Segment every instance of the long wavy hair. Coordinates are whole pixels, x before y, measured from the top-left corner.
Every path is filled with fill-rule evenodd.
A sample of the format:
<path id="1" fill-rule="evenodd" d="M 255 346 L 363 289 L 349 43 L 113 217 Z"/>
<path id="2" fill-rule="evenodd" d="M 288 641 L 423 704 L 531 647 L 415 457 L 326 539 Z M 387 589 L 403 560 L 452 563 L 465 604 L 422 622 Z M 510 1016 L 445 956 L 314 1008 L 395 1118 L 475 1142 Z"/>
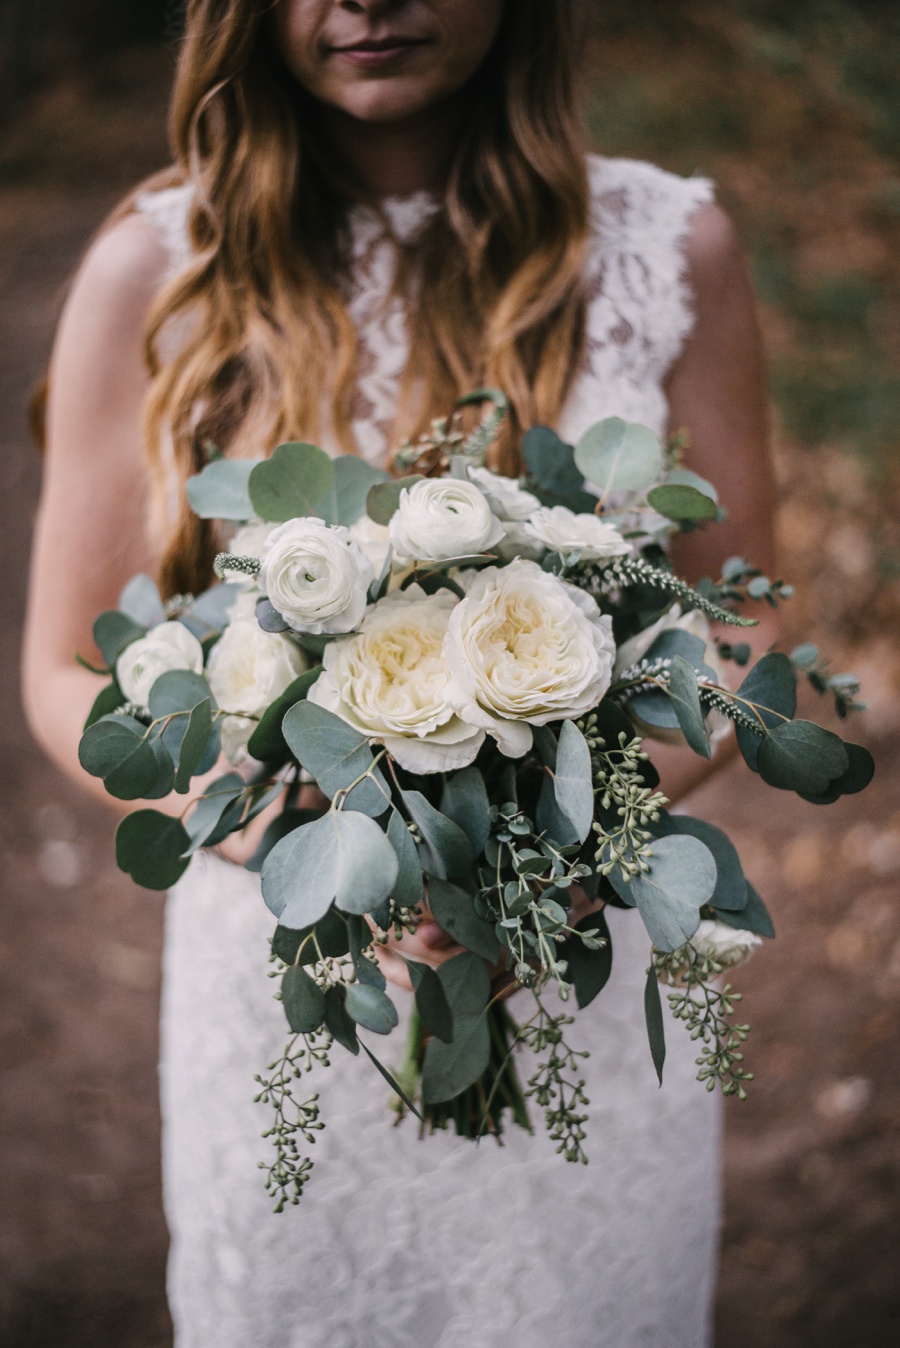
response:
<path id="1" fill-rule="evenodd" d="M 193 261 L 160 294 L 149 317 L 146 352 L 153 382 L 146 412 L 147 441 L 159 505 L 167 496 L 166 446 L 171 444 L 180 483 L 204 466 L 210 444 L 233 455 L 260 455 L 284 440 L 332 438 L 347 452 L 355 451 L 352 428 L 358 342 L 347 308 L 348 209 L 358 197 L 323 146 L 315 108 L 286 68 L 265 18 L 272 0 L 190 0 L 170 115 L 175 166 L 151 185 L 188 182 L 194 186 L 190 221 Z M 411 353 L 401 384 L 394 444 L 420 433 L 460 395 L 482 384 L 503 388 L 514 413 L 497 451 L 497 467 L 515 473 L 518 432 L 527 425 L 556 420 L 580 361 L 584 338 L 584 258 L 589 226 L 589 198 L 576 72 L 580 44 L 579 0 L 508 0 L 495 44 L 472 84 L 466 119 L 446 181 L 444 210 L 435 213 L 411 245 L 401 248 L 396 284 L 407 305 Z M 166 593 L 194 591 L 208 583 L 215 540 L 211 527 L 190 514 L 182 491 L 179 517 L 165 526 L 160 581 Z M 187 336 L 172 359 L 163 361 L 161 334 L 182 315 Z"/>

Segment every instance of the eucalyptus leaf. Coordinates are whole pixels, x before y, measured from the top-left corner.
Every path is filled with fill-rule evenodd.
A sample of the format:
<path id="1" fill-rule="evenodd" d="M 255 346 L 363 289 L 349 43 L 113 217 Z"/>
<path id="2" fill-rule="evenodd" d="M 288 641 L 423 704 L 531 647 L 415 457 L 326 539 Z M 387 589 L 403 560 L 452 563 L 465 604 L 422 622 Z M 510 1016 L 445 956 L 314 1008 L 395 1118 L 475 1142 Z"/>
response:
<path id="1" fill-rule="evenodd" d="M 490 1053 L 490 1035 L 485 1012 L 490 993 L 490 985 L 487 965 L 477 955 L 465 953 L 442 964 L 436 973 L 443 987 L 453 1021 L 453 1039 L 448 1044 L 435 1037 L 429 1043 L 423 1064 L 422 1085 L 423 1099 L 427 1105 L 454 1098 L 481 1076 L 488 1064 Z"/>
<path id="2" fill-rule="evenodd" d="M 140 627 L 145 629 L 156 625 L 165 620 L 166 615 L 158 588 L 154 580 L 149 575 L 139 574 L 132 578 L 123 589 L 120 596 L 118 606 L 119 611 Z"/>
<path id="3" fill-rule="evenodd" d="M 708 901 L 715 909 L 740 913 L 747 904 L 749 889 L 738 854 L 732 842 L 722 830 L 704 820 L 681 814 L 664 815 L 655 827 L 660 836 L 688 835 L 697 838 L 712 852 L 716 867 L 716 880 L 715 887 Z"/>
<path id="4" fill-rule="evenodd" d="M 249 475 L 248 488 L 254 511 L 264 520 L 275 522 L 285 522 L 294 518 L 316 514 L 317 509 L 332 488 L 335 476 L 332 461 L 324 451 L 308 443 L 290 442 L 278 446 L 269 459 L 256 464 Z"/>
<path id="5" fill-rule="evenodd" d="M 398 862 L 398 873 L 393 892 L 391 896 L 395 903 L 404 908 L 414 908 L 422 901 L 424 894 L 423 878 L 415 843 L 402 816 L 396 808 L 392 808 L 388 823 L 387 836 L 396 854 Z"/>
<path id="6" fill-rule="evenodd" d="M 272 952 L 285 964 L 299 963 L 304 965 L 315 964 L 321 959 L 341 958 L 349 953 L 349 936 L 347 920 L 331 907 L 316 924 L 298 930 L 278 925 L 272 939 Z"/>
<path id="7" fill-rule="evenodd" d="M 256 850 L 252 856 L 245 864 L 245 869 L 258 874 L 268 854 L 280 840 L 296 829 L 321 817 L 321 812 L 302 809 L 287 808 L 268 824 Z"/>
<path id="8" fill-rule="evenodd" d="M 348 1014 L 357 1024 L 375 1033 L 386 1035 L 398 1024 L 398 1013 L 392 1001 L 385 992 L 372 985 L 358 983 L 347 986 L 345 1005 Z"/>
<path id="9" fill-rule="evenodd" d="M 368 912 L 391 894 L 398 872 L 397 857 L 390 843 L 374 821 L 354 811 L 332 811 L 318 820 L 300 827 L 276 844 L 265 860 L 262 869 L 262 891 L 265 902 L 282 924 L 294 928 L 301 928 L 317 922 L 333 902 L 345 912 L 359 914 Z"/>
<path id="10" fill-rule="evenodd" d="M 774 727 L 760 742 L 757 757 L 757 770 L 767 784 L 777 788 L 813 794 L 826 792 L 833 781 L 849 770 L 850 763 L 849 755 L 839 736 L 809 721 L 795 720 Z"/>
<path id="11" fill-rule="evenodd" d="M 85 731 L 105 716 L 110 715 L 125 702 L 124 696 L 115 679 L 98 692 L 84 725 Z"/>
<path id="12" fill-rule="evenodd" d="M 355 455 L 341 455 L 332 460 L 334 471 L 334 481 L 331 489 L 318 505 L 316 513 L 328 523 L 350 526 L 366 513 L 366 504 L 368 493 L 373 486 L 392 481 L 389 474 Z"/>
<path id="13" fill-rule="evenodd" d="M 152 788 L 143 794 L 145 799 L 152 800 L 163 799 L 173 791 L 175 784 L 175 766 L 170 754 L 159 736 L 152 736 L 149 741 L 156 760 L 156 779 Z"/>
<path id="14" fill-rule="evenodd" d="M 717 515 L 717 500 L 715 489 L 707 482 L 686 470 L 676 470 L 668 476 L 665 482 L 652 488 L 647 494 L 647 503 L 666 518 L 676 521 L 706 521 L 715 519 Z"/>
<path id="15" fill-rule="evenodd" d="M 663 1071 L 666 1055 L 665 1034 L 662 1007 L 656 970 L 651 963 L 645 983 L 644 1004 L 646 1026 L 653 1064 L 661 1087 L 663 1080 Z"/>
<path id="16" fill-rule="evenodd" d="M 146 727 L 132 717 L 116 715 L 102 718 L 85 731 L 79 744 L 79 760 L 83 768 L 91 775 L 102 778 L 107 791 L 118 799 L 133 800 L 144 796 L 154 787 L 157 776 L 157 761 L 147 736 Z"/>
<path id="17" fill-rule="evenodd" d="M 717 919 L 739 930 L 747 930 L 769 939 L 775 938 L 775 930 L 771 917 L 765 904 L 753 886 L 747 881 L 748 898 L 745 907 L 738 913 L 726 909 L 716 910 Z"/>
<path id="18" fill-rule="evenodd" d="M 245 785 L 239 773 L 232 772 L 224 775 L 209 784 L 197 801 L 186 827 L 190 839 L 184 851 L 188 855 L 205 845 L 217 834 L 223 819 L 241 800 Z"/>
<path id="19" fill-rule="evenodd" d="M 117 826 L 115 842 L 117 865 L 139 885 L 152 890 L 165 890 L 174 885 L 187 868 L 190 860 L 183 855 L 189 843 L 187 832 L 179 820 L 155 810 L 139 810 L 127 815 Z"/>
<path id="20" fill-rule="evenodd" d="M 489 802 L 483 776 L 474 765 L 447 774 L 441 800 L 441 813 L 462 829 L 469 839 L 475 856 L 480 855 L 490 832 Z"/>
<path id="21" fill-rule="evenodd" d="M 213 725 L 210 699 L 206 698 L 191 710 L 181 742 L 174 780 L 174 790 L 183 794 L 189 790 L 191 780 L 203 758 Z"/>
<path id="22" fill-rule="evenodd" d="M 262 597 L 257 602 L 255 609 L 256 620 L 262 630 L 270 634 L 282 634 L 290 630 L 290 624 L 274 606 L 268 598 Z"/>
<path id="23" fill-rule="evenodd" d="M 670 666 L 668 694 L 688 746 L 700 756 L 710 760 L 711 750 L 700 699 L 698 678 L 694 669 L 681 655 L 674 655 Z"/>
<path id="24" fill-rule="evenodd" d="M 283 762 L 289 757 L 290 752 L 282 731 L 282 723 L 286 714 L 296 703 L 305 699 L 310 689 L 321 673 L 321 664 L 304 672 L 291 682 L 281 695 L 276 698 L 267 708 L 253 732 L 247 746 L 248 753 L 254 758 L 263 762 Z"/>
<path id="25" fill-rule="evenodd" d="M 428 885 L 429 906 L 438 924 L 459 943 L 483 958 L 492 962 L 498 958 L 498 944 L 493 925 L 479 917 L 474 910 L 473 896 L 455 885 L 437 877 L 429 876 Z"/>
<path id="26" fill-rule="evenodd" d="M 575 463 L 585 479 L 601 488 L 603 492 L 640 491 L 652 485 L 658 479 L 663 467 L 663 455 L 659 439 L 647 428 L 636 423 L 629 423 L 617 417 L 609 417 L 589 428 L 581 438 L 575 448 Z"/>
<path id="27" fill-rule="evenodd" d="M 427 1030 L 445 1043 L 453 1042 L 453 1018 L 443 984 L 432 967 L 410 959 L 407 963 L 407 968 L 413 988 L 417 1010 L 421 1019 Z"/>
<path id="28" fill-rule="evenodd" d="M 293 965 L 284 972 L 281 986 L 282 1000 L 286 1017 L 293 1033 L 310 1034 L 319 1029 L 325 1019 L 325 1000 L 323 991 L 310 975 L 299 965 Z"/>
<path id="29" fill-rule="evenodd" d="M 359 1045 L 385 1080 L 416 1118 L 423 1122 L 422 1116 L 414 1103 L 405 1092 L 393 1075 L 385 1067 L 362 1040 L 357 1040 Z"/>
<path id="30" fill-rule="evenodd" d="M 562 440 L 557 433 L 547 426 L 537 425 L 527 430 L 522 438 L 521 447 L 522 457 L 530 475 L 540 487 L 558 496 L 566 496 L 584 491 L 584 477 L 576 465 L 573 447 Z"/>
<path id="31" fill-rule="evenodd" d="M 564 720 L 559 733 L 554 785 L 555 797 L 560 809 L 572 824 L 578 841 L 583 842 L 589 834 L 594 816 L 594 797 L 591 756 L 586 739 L 573 720 Z"/>
<path id="32" fill-rule="evenodd" d="M 379 524 L 387 526 L 398 508 L 402 492 L 424 478 L 418 473 L 397 479 L 375 484 L 369 489 L 366 499 L 366 510 L 370 519 Z"/>
<path id="33" fill-rule="evenodd" d="M 218 519 L 234 521 L 247 521 L 254 513 L 249 492 L 249 480 L 254 467 L 262 460 L 229 459 L 222 457 L 210 463 L 198 474 L 188 479 L 186 489 L 188 500 L 194 513 L 204 519 Z"/>
<path id="34" fill-rule="evenodd" d="M 126 647 L 145 633 L 145 628 L 123 612 L 116 610 L 107 610 L 99 615 L 93 626 L 93 638 L 107 665 L 110 669 L 114 668 L 118 657 Z"/>
<path id="35" fill-rule="evenodd" d="M 242 589 L 240 584 L 233 582 L 224 582 L 212 586 L 194 599 L 181 620 L 200 639 L 225 627 L 229 619 L 229 613 Z"/>
<path id="36" fill-rule="evenodd" d="M 431 805 L 423 794 L 417 791 L 402 791 L 401 795 L 406 806 L 421 834 L 429 857 L 428 870 L 440 879 L 463 879 L 470 873 L 474 860 L 473 846 L 463 830 Z"/>
<path id="37" fill-rule="evenodd" d="M 795 669 L 787 656 L 778 652 L 770 652 L 759 659 L 737 690 L 740 698 L 754 706 L 763 726 L 770 729 L 792 718 L 796 712 L 797 680 Z M 736 736 L 741 752 L 747 764 L 753 771 L 757 771 L 757 758 L 762 736 L 737 725 Z"/>
<path id="38" fill-rule="evenodd" d="M 185 772 L 189 783 L 190 775 L 200 766 L 212 728 L 211 713 L 216 707 L 209 685 L 202 676 L 187 670 L 171 670 L 161 675 L 154 683 L 149 696 L 149 710 L 154 721 L 164 721 L 161 737 L 176 766 L 176 783 L 180 782 L 179 790 L 186 790 Z M 183 773 L 180 766 L 186 738 L 192 725 L 194 730 L 189 744 L 187 765 Z M 195 720 L 192 716 L 193 710 L 205 702 L 208 709 Z"/>
<path id="39" fill-rule="evenodd" d="M 390 805 L 390 792 L 379 767 L 372 769 L 373 757 L 367 738 L 331 712 L 304 699 L 296 704 L 283 717 L 282 728 L 287 745 L 301 764 L 315 779 L 326 796 L 333 799 L 339 790 L 345 790 L 371 769 L 370 775 L 353 787 L 344 801 L 346 809 L 375 817 L 381 815 Z"/>
<path id="40" fill-rule="evenodd" d="M 848 767 L 839 777 L 832 779 L 825 791 L 817 793 L 800 793 L 803 799 L 815 804 L 831 804 L 843 795 L 856 794 L 867 787 L 874 775 L 875 766 L 871 753 L 864 747 L 851 742 L 844 741 L 844 747 L 848 756 Z"/>
<path id="41" fill-rule="evenodd" d="M 344 988 L 332 985 L 325 992 L 325 1025 L 335 1040 L 354 1055 L 358 1055 L 359 1047 L 355 1024 L 346 1009 Z"/>
<path id="42" fill-rule="evenodd" d="M 597 939 L 606 942 L 598 950 L 587 948 L 578 937 L 570 935 L 559 947 L 559 958 L 565 961 L 567 966 L 566 978 L 573 984 L 578 1008 L 582 1009 L 589 1005 L 605 986 L 611 974 L 613 954 L 611 937 L 603 910 L 588 914 L 574 925 L 577 932 L 598 931 Z"/>
<path id="43" fill-rule="evenodd" d="M 613 870 L 610 880 L 616 892 L 626 903 L 636 904 L 653 943 L 659 950 L 672 951 L 679 948 L 696 932 L 700 919 L 699 909 L 709 901 L 715 887 L 717 875 L 715 861 L 709 849 L 694 836 L 663 836 L 653 842 L 649 872 L 635 875 L 627 885 L 619 872 Z"/>
<path id="44" fill-rule="evenodd" d="M 536 823 L 538 831 L 544 836 L 559 846 L 569 846 L 577 844 L 580 840 L 577 830 L 568 817 L 561 809 L 556 796 L 554 779 L 545 773 L 542 780 L 536 811 Z"/>

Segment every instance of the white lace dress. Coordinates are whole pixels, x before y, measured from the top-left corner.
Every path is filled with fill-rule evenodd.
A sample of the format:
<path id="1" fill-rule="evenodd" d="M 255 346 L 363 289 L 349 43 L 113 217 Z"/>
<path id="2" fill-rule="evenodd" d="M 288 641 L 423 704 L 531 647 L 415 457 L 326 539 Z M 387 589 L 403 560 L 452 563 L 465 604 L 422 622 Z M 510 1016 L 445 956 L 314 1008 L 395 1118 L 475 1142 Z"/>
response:
<path id="1" fill-rule="evenodd" d="M 332 1066 L 317 1079 L 326 1127 L 313 1149 L 315 1171 L 299 1206 L 274 1217 L 256 1164 L 267 1157 L 267 1108 L 253 1103 L 254 1075 L 282 1051 L 285 1021 L 266 973 L 271 917 L 261 900 L 258 879 L 212 855 L 199 855 L 169 898 L 165 952 L 161 1073 L 166 1207 L 172 1239 L 168 1281 L 178 1348 L 701 1348 L 709 1343 L 709 1304 L 714 1281 L 719 1214 L 719 1102 L 695 1081 L 695 1049 L 681 1025 L 669 1023 L 665 1086 L 658 1088 L 646 1040 L 641 1000 L 649 943 L 635 912 L 608 913 L 614 953 L 612 980 L 572 1030 L 577 1045 L 588 1049 L 589 1167 L 564 1164 L 543 1132 L 509 1131 L 502 1147 L 487 1139 L 477 1147 L 446 1133 L 419 1142 L 415 1120 L 393 1127 L 386 1086 L 369 1062 L 335 1047 Z M 559 428 L 570 440 L 600 417 L 616 414 L 664 430 L 667 410 L 663 382 L 692 324 L 682 248 L 693 210 L 711 198 L 710 184 L 631 161 L 592 160 L 594 231 L 586 361 Z M 357 434 L 365 457 L 381 460 L 407 346 L 402 309 L 388 301 L 394 246 L 375 215 L 361 210 L 354 219 L 354 286 L 351 307 L 363 350 Z M 188 192 L 176 189 L 142 197 L 138 208 L 158 225 L 170 247 L 173 270 L 185 261 Z M 409 236 L 433 205 L 420 197 L 387 205 L 395 233 Z M 406 1041 L 402 1027 L 372 1047 L 396 1066 Z M 409 998 L 395 993 L 404 1020 Z"/>

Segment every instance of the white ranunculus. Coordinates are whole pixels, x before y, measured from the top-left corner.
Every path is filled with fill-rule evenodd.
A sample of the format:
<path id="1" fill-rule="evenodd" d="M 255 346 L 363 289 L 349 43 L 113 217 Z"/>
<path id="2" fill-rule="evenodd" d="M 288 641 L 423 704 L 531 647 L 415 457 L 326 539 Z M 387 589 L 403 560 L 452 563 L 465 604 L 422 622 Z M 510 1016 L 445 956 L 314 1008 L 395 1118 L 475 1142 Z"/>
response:
<path id="1" fill-rule="evenodd" d="M 718 920 L 701 920 L 697 930 L 690 941 L 690 945 L 702 956 L 710 957 L 724 968 L 732 968 L 746 961 L 761 944 L 761 938 L 753 932 L 734 928 L 727 924 Z"/>
<path id="2" fill-rule="evenodd" d="M 494 514 L 503 521 L 525 521 L 541 506 L 538 498 L 523 488 L 517 480 L 500 475 L 484 467 L 469 466 L 468 475 L 483 493 Z"/>
<path id="3" fill-rule="evenodd" d="M 262 520 L 257 518 L 250 521 L 236 530 L 229 543 L 229 550 L 233 555 L 257 558 L 261 558 L 267 538 L 277 526 L 271 522 Z"/>
<path id="4" fill-rule="evenodd" d="M 402 767 L 417 773 L 447 771 L 471 764 L 484 740 L 484 732 L 461 721 L 447 701 L 446 690 L 450 675 L 443 648 L 451 613 L 460 601 L 445 588 L 429 596 L 416 584 L 384 597 L 369 609 L 358 633 L 328 644 L 323 655 L 324 671 L 309 693 L 309 700 L 335 713 L 363 734 L 382 743 Z"/>
<path id="5" fill-rule="evenodd" d="M 451 614 L 445 650 L 453 677 L 446 696 L 458 715 L 469 724 L 479 726 L 495 737 L 503 754 L 518 758 L 532 746 L 532 726 L 581 715 L 597 706 L 609 686 L 615 650 L 610 617 L 601 614 L 594 599 L 529 561 L 518 559 L 502 569 L 492 567 L 481 571 L 466 595 Z"/>
<path id="6" fill-rule="evenodd" d="M 365 611 L 369 586 L 374 578 L 373 565 L 356 544 L 351 541 L 346 527 L 329 525 L 314 516 L 294 519 L 275 528 L 269 535 L 262 552 L 262 563 L 257 582 L 275 609 L 294 630 L 312 634 L 341 634 L 354 630 L 359 624 Z"/>
<path id="7" fill-rule="evenodd" d="M 162 674 L 176 670 L 187 670 L 197 674 L 203 674 L 203 649 L 198 639 L 180 621 L 174 620 L 161 623 L 127 646 L 116 661 L 116 679 L 125 697 L 137 706 L 144 708 L 148 705 L 150 692 L 155 682 Z"/>
<path id="8" fill-rule="evenodd" d="M 389 534 L 398 563 L 442 561 L 457 557 L 480 554 L 493 548 L 504 536 L 503 525 L 493 513 L 484 494 L 474 483 L 451 478 L 427 478 L 402 491 L 398 508 L 390 521 Z"/>
<path id="9" fill-rule="evenodd" d="M 543 556 L 546 550 L 543 545 L 537 542 L 527 531 L 527 524 L 517 520 L 503 520 L 505 534 L 504 539 L 494 549 L 500 562 L 506 563 L 518 557 L 539 561 Z"/>
<path id="10" fill-rule="evenodd" d="M 526 534 L 549 550 L 563 555 L 578 552 L 584 561 L 608 560 L 631 554 L 631 547 L 614 526 L 589 513 L 576 513 L 563 506 L 540 507 L 523 526 Z"/>
<path id="11" fill-rule="evenodd" d="M 256 595 L 246 593 L 240 595 L 230 609 L 229 623 L 209 656 L 207 667 L 207 678 L 212 692 L 221 710 L 236 713 L 222 719 L 222 746 L 227 759 L 238 764 L 246 755 L 246 746 L 263 712 L 308 666 L 306 658 L 293 641 L 283 635 L 264 632 L 255 617 Z"/>
<path id="12" fill-rule="evenodd" d="M 619 646 L 615 662 L 614 677 L 619 678 L 628 670 L 640 664 L 648 650 L 664 631 L 681 630 L 700 639 L 705 645 L 703 660 L 714 672 L 718 685 L 728 687 L 725 670 L 711 637 L 710 625 L 707 617 L 696 609 L 683 613 L 677 602 L 653 624 Z M 686 744 L 681 729 L 652 726 L 632 714 L 632 719 L 640 734 L 658 741 L 678 745 Z M 713 746 L 731 732 L 731 721 L 720 712 L 711 710 L 704 719 Z"/>
<path id="13" fill-rule="evenodd" d="M 370 561 L 376 578 L 381 576 L 391 548 L 390 535 L 387 527 L 372 520 L 368 515 L 364 514 L 348 527 L 350 541 L 356 544 Z"/>

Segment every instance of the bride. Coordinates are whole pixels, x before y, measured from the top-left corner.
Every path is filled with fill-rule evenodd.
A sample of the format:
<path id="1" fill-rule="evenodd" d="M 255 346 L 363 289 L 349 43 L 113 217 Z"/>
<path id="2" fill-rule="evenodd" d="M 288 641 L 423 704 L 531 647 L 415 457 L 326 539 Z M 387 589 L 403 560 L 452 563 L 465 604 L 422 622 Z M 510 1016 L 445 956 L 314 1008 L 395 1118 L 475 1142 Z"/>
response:
<path id="1" fill-rule="evenodd" d="M 735 233 L 704 178 L 681 179 L 648 164 L 586 155 L 577 110 L 578 0 L 191 0 L 171 111 L 175 167 L 136 190 L 90 248 L 68 300 L 52 358 L 44 493 L 37 527 L 25 667 L 26 700 L 37 737 L 61 766 L 108 802 L 99 782 L 80 773 L 75 749 L 96 683 L 71 657 L 91 650 L 91 622 L 135 572 L 153 571 L 168 595 L 206 587 L 217 539 L 188 509 L 183 485 L 213 447 L 250 457 L 294 437 L 389 465 L 393 450 L 479 384 L 503 388 L 515 409 L 496 466 L 515 474 L 520 431 L 536 423 L 553 423 L 569 441 L 605 415 L 691 433 L 687 463 L 719 486 L 728 524 L 681 538 L 677 565 L 686 576 L 715 575 L 729 553 L 769 564 L 772 499 L 767 463 L 764 379 L 753 302 Z M 694 1047 L 680 1026 L 671 1025 L 665 1086 L 657 1088 L 640 1014 L 647 942 L 631 913 L 609 913 L 615 964 L 609 986 L 575 1024 L 586 1061 L 593 1150 L 589 1168 L 564 1165 L 544 1136 L 510 1132 L 502 1149 L 441 1134 L 420 1143 L 411 1121 L 392 1129 L 380 1077 L 367 1082 L 338 1048 L 320 1086 L 325 1127 L 301 1206 L 275 1218 L 256 1165 L 267 1157 L 265 1108 L 253 1103 L 254 1075 L 278 1054 L 285 1025 L 265 975 L 271 926 L 255 876 L 238 866 L 251 843 L 197 858 L 168 901 L 162 1025 L 165 1202 L 172 1237 L 169 1289 L 178 1348 L 699 1348 L 709 1343 L 719 1212 L 719 1101 L 695 1082 Z M 655 755 L 669 797 L 684 796 L 710 768 L 694 756 L 663 747 Z M 408 955 L 437 965 L 457 950 L 431 920 L 403 941 Z M 765 622 L 754 638 L 764 650 L 776 634 Z M 384 958 L 399 984 L 403 960 Z"/>

